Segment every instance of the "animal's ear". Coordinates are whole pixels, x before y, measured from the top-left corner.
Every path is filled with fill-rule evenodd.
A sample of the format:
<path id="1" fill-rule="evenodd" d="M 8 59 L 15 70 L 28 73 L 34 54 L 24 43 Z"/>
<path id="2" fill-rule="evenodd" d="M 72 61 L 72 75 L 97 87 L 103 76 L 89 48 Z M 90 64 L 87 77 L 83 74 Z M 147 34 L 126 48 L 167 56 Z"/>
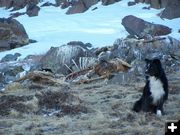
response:
<path id="1" fill-rule="evenodd" d="M 152 61 L 156 64 L 162 65 L 161 64 L 161 63 L 159 59 L 155 59 Z"/>
<path id="2" fill-rule="evenodd" d="M 150 60 L 146 58 L 144 61 L 147 63 L 151 62 L 150 61 Z"/>

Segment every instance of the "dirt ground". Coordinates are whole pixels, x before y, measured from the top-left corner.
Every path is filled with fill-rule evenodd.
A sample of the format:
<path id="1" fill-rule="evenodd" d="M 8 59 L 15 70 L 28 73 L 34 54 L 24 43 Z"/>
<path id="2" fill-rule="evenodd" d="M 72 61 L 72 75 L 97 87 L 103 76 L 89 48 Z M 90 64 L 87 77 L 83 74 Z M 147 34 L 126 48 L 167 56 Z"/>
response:
<path id="1" fill-rule="evenodd" d="M 131 110 L 134 102 L 140 97 L 144 84 L 143 82 L 139 82 L 126 85 L 108 84 L 104 81 L 95 83 L 79 85 L 70 85 L 70 91 L 79 98 L 74 98 L 74 96 L 70 96 L 70 101 L 73 97 L 73 102 L 76 102 L 76 105 L 80 105 L 87 109 L 75 109 L 75 113 L 71 113 L 59 115 L 45 115 L 41 112 L 37 111 L 40 105 L 37 104 L 38 100 L 31 95 L 36 95 L 40 93 L 40 89 L 30 89 L 19 85 L 8 87 L 5 91 L 0 93 L 1 101 L 0 110 L 1 108 L 0 123 L 0 135 L 164 135 L 165 131 L 165 122 L 169 120 L 180 120 L 180 82 L 179 73 L 168 75 L 169 81 L 169 97 L 168 101 L 164 104 L 165 115 L 159 117 L 153 114 L 147 113 L 136 113 Z M 11 96 L 16 96 L 12 102 L 16 102 L 17 96 L 21 96 L 21 100 L 19 100 L 18 104 L 13 104 L 1 98 L 4 97 Z M 47 89 L 59 89 L 57 88 L 62 86 L 52 86 Z M 51 98 L 47 102 L 55 99 L 56 97 Z M 7 104 L 3 104 L 3 102 L 7 102 Z M 28 104 L 28 108 L 24 107 Z M 18 109 L 16 108 L 18 105 Z"/>

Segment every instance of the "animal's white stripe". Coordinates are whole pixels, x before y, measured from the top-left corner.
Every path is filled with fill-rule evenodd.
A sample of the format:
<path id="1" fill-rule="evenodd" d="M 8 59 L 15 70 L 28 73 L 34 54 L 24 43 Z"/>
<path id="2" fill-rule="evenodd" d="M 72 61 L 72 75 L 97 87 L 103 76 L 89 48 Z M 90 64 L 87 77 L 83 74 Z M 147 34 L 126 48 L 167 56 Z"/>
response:
<path id="1" fill-rule="evenodd" d="M 162 97 L 165 93 L 164 89 L 163 88 L 162 82 L 158 79 L 153 76 L 154 77 L 149 77 L 150 85 L 150 89 L 151 95 L 153 98 L 153 104 L 157 104 L 157 103 Z"/>

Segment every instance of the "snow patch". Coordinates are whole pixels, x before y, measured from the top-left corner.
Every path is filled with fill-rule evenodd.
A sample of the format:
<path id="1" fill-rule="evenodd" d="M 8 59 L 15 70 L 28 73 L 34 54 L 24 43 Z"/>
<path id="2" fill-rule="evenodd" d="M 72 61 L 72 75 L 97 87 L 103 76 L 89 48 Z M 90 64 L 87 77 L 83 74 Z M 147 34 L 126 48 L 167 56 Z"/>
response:
<path id="1" fill-rule="evenodd" d="M 29 55 L 34 55 L 43 54 L 47 52 L 51 47 L 58 47 L 71 41 L 81 41 L 85 43 L 89 42 L 95 47 L 100 47 L 113 44 L 114 41 L 118 38 L 125 38 L 128 34 L 124 27 L 121 25 L 121 21 L 125 16 L 130 15 L 134 15 L 143 19 L 146 21 L 152 22 L 156 24 L 160 24 L 165 25 L 172 28 L 172 33 L 169 35 L 175 38 L 180 39 L 180 34 L 177 32 L 180 28 L 180 18 L 176 19 L 170 20 L 165 19 L 163 20 L 156 15 L 162 10 L 150 9 L 152 10 L 145 10 L 141 8 L 148 5 L 142 4 L 137 4 L 133 6 L 127 6 L 127 2 L 130 0 L 124 0 L 108 6 L 102 6 L 100 2 L 97 4 L 92 6 L 87 12 L 79 14 L 67 15 L 64 13 L 68 10 L 66 9 L 63 10 L 59 8 L 51 6 L 47 7 L 42 7 L 39 13 L 39 16 L 35 17 L 29 17 L 26 15 L 20 16 L 16 18 L 19 22 L 23 24 L 28 34 L 30 39 L 37 40 L 37 43 L 30 44 L 26 46 L 12 50 L 3 52 L 0 52 L 0 59 L 7 54 L 19 53 L 23 55 L 19 58 L 23 58 Z M 0 8 L 0 18 L 4 17 L 8 18 L 10 14 L 10 10 L 5 10 L 4 8 Z M 55 3 L 55 0 L 45 0 L 42 2 L 48 2 Z M 97 7 L 98 9 L 92 11 L 93 7 Z M 24 12 L 25 8 L 18 11 Z"/>

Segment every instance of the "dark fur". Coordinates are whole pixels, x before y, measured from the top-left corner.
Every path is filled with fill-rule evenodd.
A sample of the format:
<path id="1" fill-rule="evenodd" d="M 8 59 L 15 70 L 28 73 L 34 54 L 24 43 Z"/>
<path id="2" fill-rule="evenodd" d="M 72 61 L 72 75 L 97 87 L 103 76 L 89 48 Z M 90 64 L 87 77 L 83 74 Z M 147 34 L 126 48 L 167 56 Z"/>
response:
<path id="1" fill-rule="evenodd" d="M 162 114 L 163 112 L 163 107 L 164 101 L 168 99 L 168 82 L 164 71 L 161 65 L 161 63 L 159 59 L 152 59 L 154 60 L 145 59 L 146 63 L 146 72 L 145 70 L 146 78 L 146 84 L 144 88 L 143 93 L 141 97 L 138 101 L 135 102 L 133 109 L 134 111 L 138 112 L 142 111 L 147 112 L 157 113 L 157 110 L 161 110 Z M 153 97 L 151 96 L 150 83 L 149 78 L 153 76 L 161 81 L 165 94 L 158 100 L 157 104 L 153 104 Z"/>

